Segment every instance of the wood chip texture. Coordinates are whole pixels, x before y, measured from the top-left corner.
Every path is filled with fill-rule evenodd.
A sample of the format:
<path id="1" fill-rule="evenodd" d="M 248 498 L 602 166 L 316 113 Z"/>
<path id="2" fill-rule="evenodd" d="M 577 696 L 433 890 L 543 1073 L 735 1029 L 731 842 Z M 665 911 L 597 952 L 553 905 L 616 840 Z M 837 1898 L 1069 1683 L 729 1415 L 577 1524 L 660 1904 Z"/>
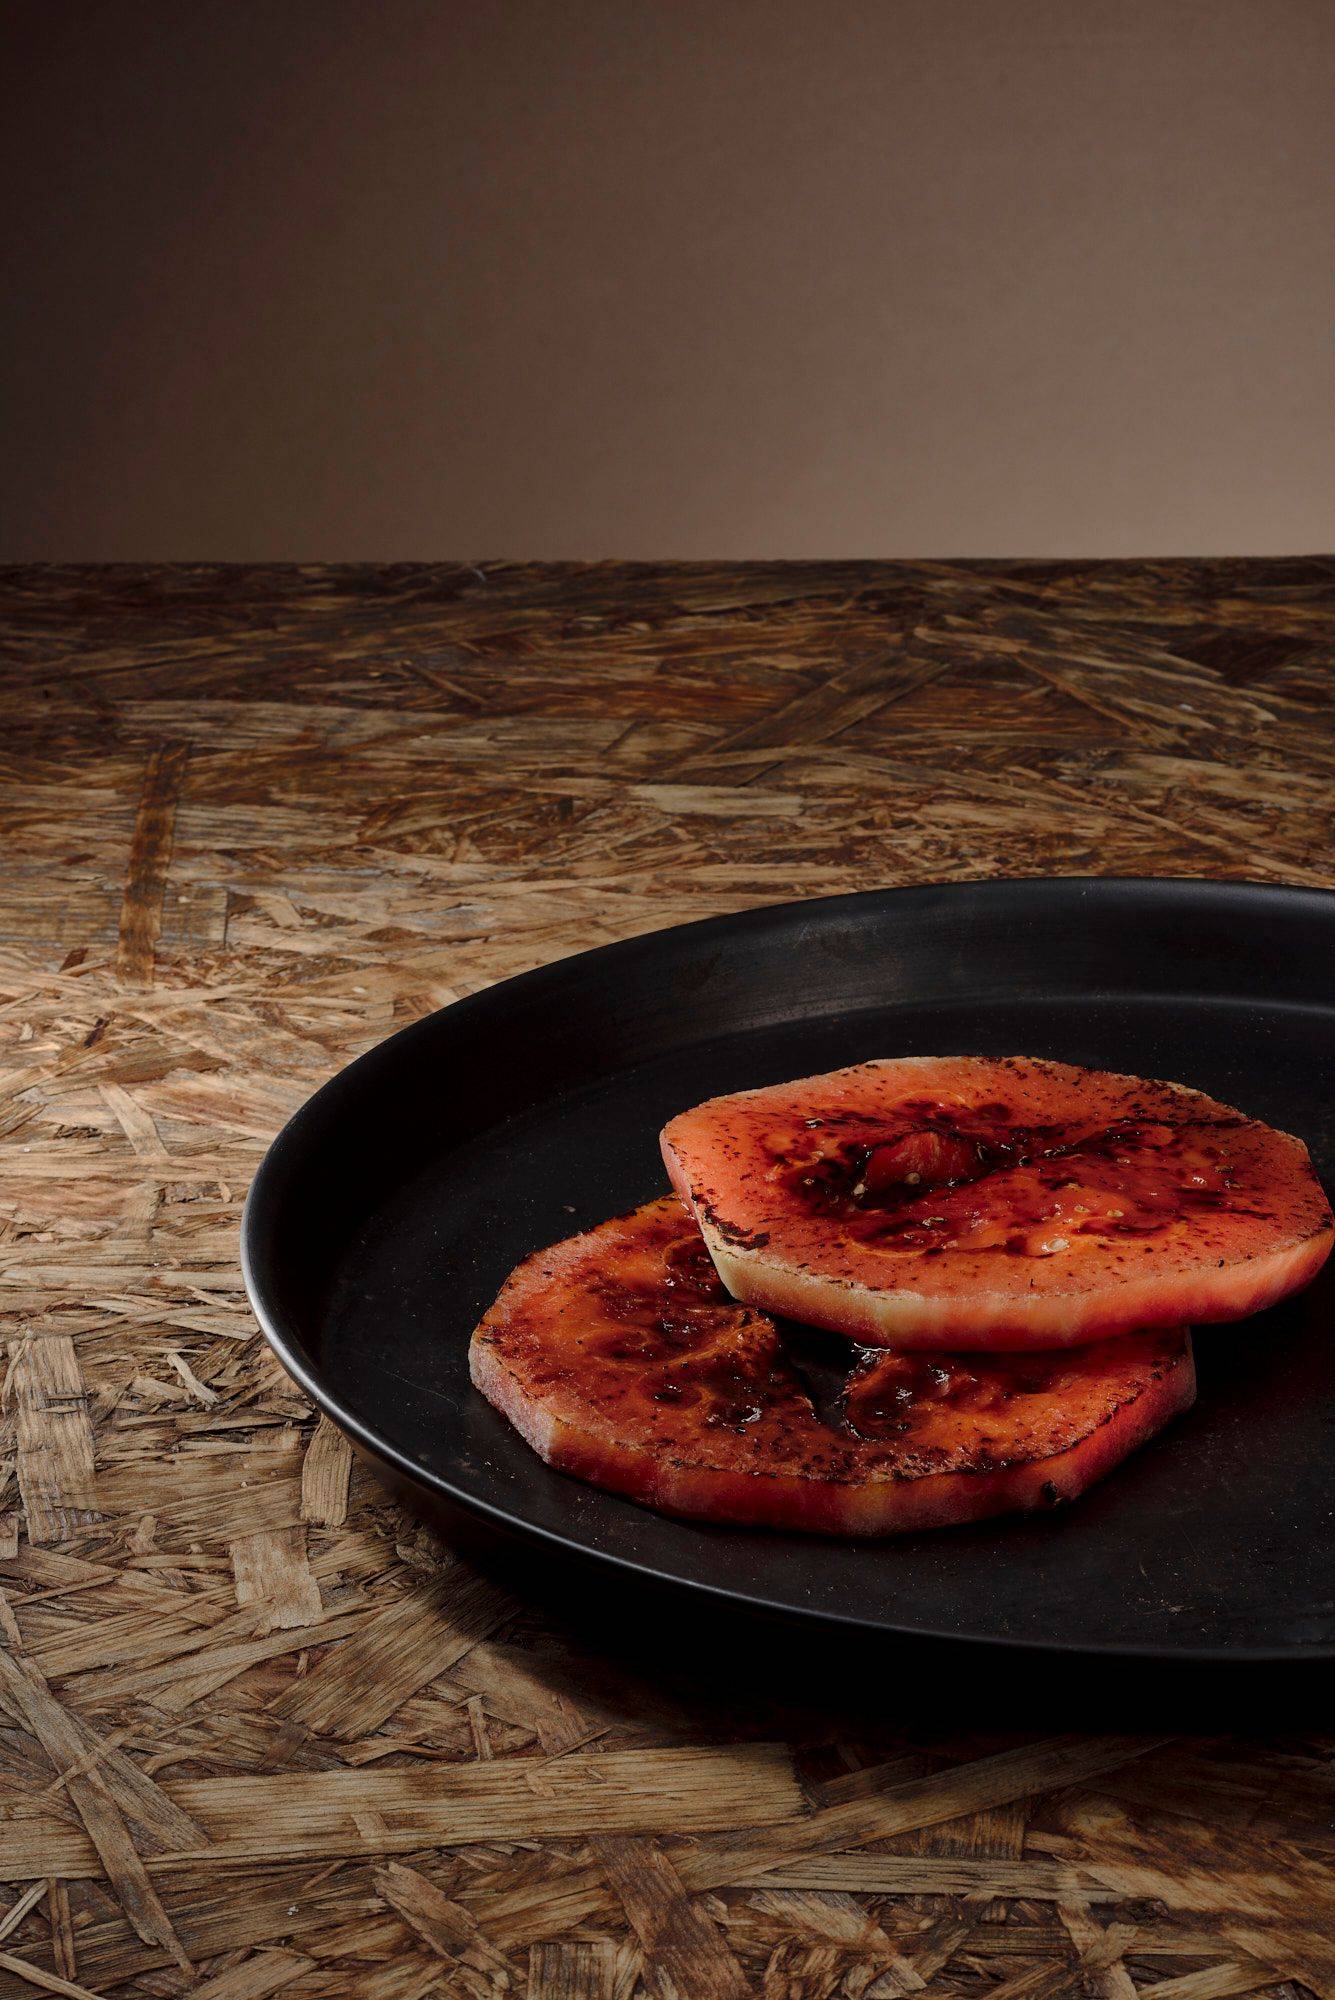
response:
<path id="1" fill-rule="evenodd" d="M 240 1206 L 265 1143 L 318 1084 L 394 1029 L 501 978 L 596 943 L 767 902 L 896 884 L 1052 873 L 1208 875 L 1331 886 L 1335 559 L 1285 561 L 33 569 L 0 573 L 0 1329 L 0 1994 L 491 2000 L 878 2000 L 887 1995 L 1184 2000 L 1335 1994 L 1335 1760 L 1320 1702 L 1176 1692 L 990 1663 L 961 1682 L 903 1658 L 855 1676 L 836 1646 L 748 1639 L 675 1607 L 647 1625 L 610 1594 L 597 1622 L 485 1578 L 400 1510 L 271 1360 L 247 1312 L 236 1259 Z"/>

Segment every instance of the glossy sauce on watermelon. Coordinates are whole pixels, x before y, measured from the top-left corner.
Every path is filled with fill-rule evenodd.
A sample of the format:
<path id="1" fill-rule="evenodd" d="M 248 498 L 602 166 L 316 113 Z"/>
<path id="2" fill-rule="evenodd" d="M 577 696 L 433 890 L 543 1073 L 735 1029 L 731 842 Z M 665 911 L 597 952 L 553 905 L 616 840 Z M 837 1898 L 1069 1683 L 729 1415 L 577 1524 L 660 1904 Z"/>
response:
<path id="1" fill-rule="evenodd" d="M 874 1062 L 783 1086 L 716 1099 L 674 1119 L 663 1133 L 664 1154 L 676 1189 L 691 1206 L 732 1295 L 877 1344 L 986 1347 L 1065 1345 L 1132 1328 L 1237 1318 L 1268 1304 L 1310 1279 L 1332 1247 L 1331 1214 L 1302 1143 L 1183 1086 L 1031 1059 L 940 1058 Z"/>
<path id="2" fill-rule="evenodd" d="M 832 1343 L 844 1360 L 842 1392 L 827 1401 L 813 1387 L 800 1332 L 728 1297 L 693 1222 L 676 1198 L 667 1197 L 531 1257 L 514 1273 L 474 1334 L 469 1358 L 473 1381 L 549 1464 L 669 1513 L 756 1525 L 874 1536 L 1056 1504 L 1081 1492 L 1193 1399 L 1195 1377 L 1186 1333 L 1137 1335 L 1059 1354 L 988 1356 L 872 1353 Z"/>

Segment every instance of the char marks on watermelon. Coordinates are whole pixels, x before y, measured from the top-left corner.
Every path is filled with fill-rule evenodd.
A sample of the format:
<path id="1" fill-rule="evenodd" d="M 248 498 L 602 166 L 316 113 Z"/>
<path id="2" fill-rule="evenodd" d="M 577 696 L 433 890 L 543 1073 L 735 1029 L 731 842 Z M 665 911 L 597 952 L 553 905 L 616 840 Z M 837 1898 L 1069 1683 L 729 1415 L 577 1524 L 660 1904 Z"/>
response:
<path id="1" fill-rule="evenodd" d="M 1332 1215 L 1303 1143 L 1184 1086 L 1031 1058 L 958 1057 L 874 1061 L 785 1085 L 716 1098 L 671 1120 L 662 1147 L 674 1187 L 694 1212 L 721 1277 L 733 1298 L 874 1344 L 904 1348 L 1024 1349 L 1077 1344 L 1132 1330 L 1236 1319 L 1270 1304 L 1309 1281 L 1332 1249 Z"/>
<path id="2" fill-rule="evenodd" d="M 1195 1380 L 1186 1332 L 1140 1334 L 1058 1354 L 986 1356 L 866 1353 L 835 1344 L 850 1363 L 845 1391 L 831 1410 L 819 1410 L 795 1356 L 795 1331 L 728 1297 L 691 1217 L 674 1197 L 666 1197 L 531 1257 L 515 1271 L 472 1337 L 471 1379 L 549 1465 L 669 1513 L 726 1522 L 854 1535 L 882 1535 L 1057 1504 L 1081 1493 L 1192 1400 Z"/>

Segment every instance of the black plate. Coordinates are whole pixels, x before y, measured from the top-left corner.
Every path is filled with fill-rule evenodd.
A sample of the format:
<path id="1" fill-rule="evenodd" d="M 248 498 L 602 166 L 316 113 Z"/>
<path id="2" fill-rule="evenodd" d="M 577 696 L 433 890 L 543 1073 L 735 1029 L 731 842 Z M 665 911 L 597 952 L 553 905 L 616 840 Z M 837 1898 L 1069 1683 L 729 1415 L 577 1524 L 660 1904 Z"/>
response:
<path id="1" fill-rule="evenodd" d="M 721 1595 L 749 1607 L 899 1634 L 1165 1659 L 1308 1660 L 1335 1653 L 1335 1590 L 1329 1556 L 1333 1507 L 1332 1266 L 1306 1295 L 1238 1327 L 1206 1329 L 1198 1338 L 1199 1404 L 1068 1512 L 874 1543 L 696 1526 L 672 1521 L 548 1471 L 469 1385 L 465 1351 L 472 1326 L 523 1255 L 664 1190 L 657 1133 L 669 1115 L 707 1096 L 883 1055 L 1022 1052 L 1185 1081 L 1305 1138 L 1328 1181 L 1335 1158 L 1328 1093 L 1335 1040 L 1335 894 L 1202 881 L 1066 879 L 917 888 L 787 905 L 681 927 L 567 959 L 449 1007 L 370 1052 L 318 1093 L 287 1126 L 264 1161 L 248 1202 L 242 1245 L 250 1300 L 280 1360 L 317 1403 L 400 1488 L 467 1517 L 621 1571 Z"/>

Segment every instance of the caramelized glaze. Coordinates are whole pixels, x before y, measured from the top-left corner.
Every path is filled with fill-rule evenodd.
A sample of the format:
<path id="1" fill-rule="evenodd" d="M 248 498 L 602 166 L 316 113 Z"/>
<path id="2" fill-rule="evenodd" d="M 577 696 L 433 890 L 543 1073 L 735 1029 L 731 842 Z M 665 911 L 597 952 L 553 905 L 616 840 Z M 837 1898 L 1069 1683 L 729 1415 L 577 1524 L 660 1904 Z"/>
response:
<path id="1" fill-rule="evenodd" d="M 818 1409 L 796 1360 L 785 1324 L 736 1302 L 725 1292 L 693 1221 L 671 1196 L 529 1261 L 480 1325 L 474 1342 L 495 1349 L 526 1392 L 587 1425 L 609 1425 L 621 1440 L 683 1462 L 755 1471 L 757 1465 L 808 1478 L 846 1481 L 994 1468 L 1065 1452 L 1153 1381 L 1182 1364 L 1188 1351 L 1182 1334 L 1141 1336 L 1050 1356 L 893 1355 L 845 1346 L 845 1390 L 828 1409 Z"/>
<path id="2" fill-rule="evenodd" d="M 1226 1134 L 1248 1122 L 1237 1117 L 1175 1122 L 1126 1120 L 1089 1128 L 1087 1122 L 1031 1126 L 1014 1122 L 1006 1104 L 987 1104 L 968 1114 L 931 1099 L 904 1102 L 892 1123 L 845 1117 L 804 1120 L 799 1138 L 783 1133 L 766 1138 L 767 1177 L 814 1215 L 828 1216 L 864 1240 L 928 1252 L 962 1248 L 1031 1256 L 1052 1255 L 1076 1237 L 1152 1236 L 1203 1210 L 1262 1215 L 1267 1211 L 1242 1196 L 1229 1167 Z"/>

